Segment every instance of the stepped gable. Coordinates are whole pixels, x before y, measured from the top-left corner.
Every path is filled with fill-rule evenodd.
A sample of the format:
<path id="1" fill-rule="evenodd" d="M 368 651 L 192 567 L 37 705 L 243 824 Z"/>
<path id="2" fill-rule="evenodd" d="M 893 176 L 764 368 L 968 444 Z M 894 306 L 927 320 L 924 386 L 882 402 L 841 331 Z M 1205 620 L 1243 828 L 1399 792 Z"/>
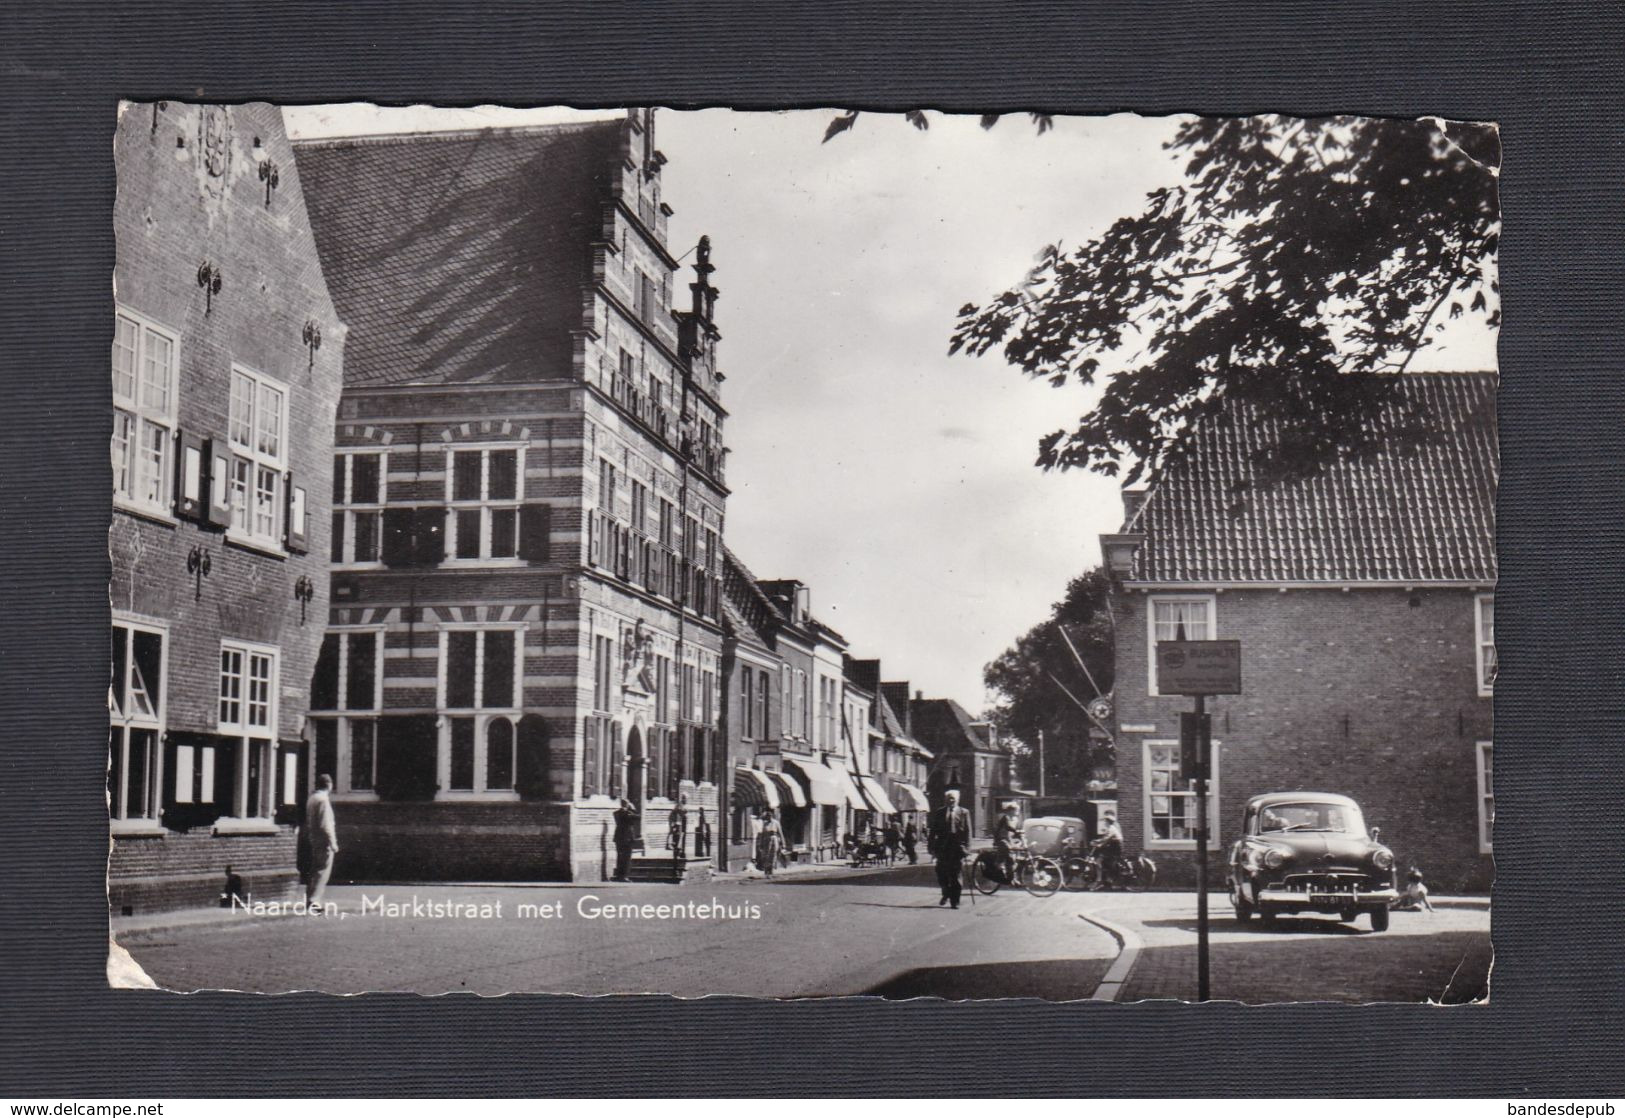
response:
<path id="1" fill-rule="evenodd" d="M 622 145 L 622 121 L 305 141 L 294 146 L 323 268 L 341 319 L 349 325 L 344 382 L 351 387 L 436 384 L 514 383 L 569 375 L 573 332 L 581 326 L 585 287 L 593 281 L 593 242 L 600 241 L 615 167 Z"/>
<path id="2" fill-rule="evenodd" d="M 1402 396 L 1441 419 L 1446 437 L 1414 451 L 1384 450 L 1367 459 L 1338 463 L 1317 478 L 1254 491 L 1236 512 L 1236 482 L 1254 479 L 1250 453 L 1274 438 L 1273 424 L 1236 408 L 1233 422 L 1204 423 L 1187 458 L 1171 468 L 1124 528 L 1146 534 L 1136 560 L 1135 580 L 1150 582 L 1494 582 L 1496 578 L 1495 515 L 1498 463 L 1495 400 L 1497 377 L 1492 373 L 1405 374 Z"/>

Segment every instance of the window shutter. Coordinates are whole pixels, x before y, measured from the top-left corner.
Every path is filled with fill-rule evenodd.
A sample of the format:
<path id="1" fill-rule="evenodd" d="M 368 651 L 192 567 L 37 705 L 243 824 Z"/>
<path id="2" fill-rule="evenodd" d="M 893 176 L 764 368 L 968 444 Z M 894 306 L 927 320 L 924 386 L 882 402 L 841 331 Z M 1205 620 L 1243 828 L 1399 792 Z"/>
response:
<path id="1" fill-rule="evenodd" d="M 183 431 L 177 433 L 176 473 L 174 495 L 174 510 L 177 515 L 203 522 L 207 517 L 208 440 L 199 435 Z"/>
<path id="2" fill-rule="evenodd" d="M 307 552 L 308 520 L 307 496 L 305 488 L 293 484 L 293 476 L 291 472 L 286 475 L 285 486 L 286 495 L 285 536 L 285 546 L 288 551 L 302 554 Z"/>
<path id="3" fill-rule="evenodd" d="M 599 733 L 600 723 L 596 718 L 588 716 L 584 721 L 583 775 L 582 790 L 583 797 L 597 793 L 599 778 Z"/>
<path id="4" fill-rule="evenodd" d="M 208 490 L 206 520 L 210 525 L 224 529 L 229 525 L 231 516 L 229 492 L 229 484 L 231 457 L 225 446 L 224 440 L 215 438 L 207 441 L 205 449 L 205 459 L 207 466 L 205 483 Z"/>
<path id="5" fill-rule="evenodd" d="M 445 558 L 445 532 L 446 512 L 443 508 L 432 506 L 423 506 L 415 509 L 415 541 L 414 548 L 416 563 L 421 566 L 432 566 L 440 564 Z"/>
<path id="6" fill-rule="evenodd" d="M 390 507 L 383 510 L 382 562 L 388 567 L 403 567 L 411 565 L 414 557 L 413 532 L 416 510 L 409 507 Z"/>
<path id="7" fill-rule="evenodd" d="M 535 714 L 525 714 L 520 718 L 517 730 L 517 756 L 515 788 L 523 799 L 531 800 L 548 799 L 551 791 L 549 746 L 547 724 L 544 718 Z"/>
<path id="8" fill-rule="evenodd" d="M 623 729 L 619 723 L 613 723 L 610 728 L 611 738 L 608 779 L 609 793 L 612 797 L 619 797 L 622 793 L 622 775 L 624 764 L 624 748 Z"/>
<path id="9" fill-rule="evenodd" d="M 520 535 L 519 546 L 521 558 L 531 563 L 547 563 L 550 558 L 550 548 L 551 506 L 543 504 L 531 504 L 520 507 Z"/>

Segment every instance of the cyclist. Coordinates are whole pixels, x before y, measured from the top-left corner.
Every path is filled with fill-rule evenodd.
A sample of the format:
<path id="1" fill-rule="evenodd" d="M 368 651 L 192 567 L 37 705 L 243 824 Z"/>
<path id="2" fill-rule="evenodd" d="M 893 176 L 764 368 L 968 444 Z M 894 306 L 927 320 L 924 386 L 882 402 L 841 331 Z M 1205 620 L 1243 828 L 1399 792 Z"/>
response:
<path id="1" fill-rule="evenodd" d="M 1014 881 L 1015 850 L 1026 851 L 1023 827 L 1018 814 L 1018 805 L 1012 801 L 1003 805 L 1001 814 L 994 823 L 993 835 L 1005 881 Z"/>
<path id="2" fill-rule="evenodd" d="M 1103 813 L 1096 845 L 1102 868 L 1102 878 L 1116 877 L 1120 878 L 1126 876 L 1127 866 L 1123 856 L 1124 845 L 1122 833 L 1113 812 L 1109 811 Z"/>

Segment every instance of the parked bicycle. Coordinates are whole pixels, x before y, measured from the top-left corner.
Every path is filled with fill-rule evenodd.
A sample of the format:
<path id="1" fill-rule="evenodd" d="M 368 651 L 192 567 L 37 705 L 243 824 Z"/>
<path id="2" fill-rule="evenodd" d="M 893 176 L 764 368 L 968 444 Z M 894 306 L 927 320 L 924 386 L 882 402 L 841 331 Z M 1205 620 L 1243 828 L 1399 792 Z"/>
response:
<path id="1" fill-rule="evenodd" d="M 968 868 L 970 884 L 979 893 L 992 896 L 1003 884 L 1024 888 L 1033 896 L 1048 897 L 1057 892 L 1063 883 L 1064 877 L 1061 865 L 1053 859 L 1034 855 L 1022 850 L 1011 851 L 1011 868 L 1007 875 L 1003 857 L 995 850 L 985 850 L 978 853 Z"/>
<path id="2" fill-rule="evenodd" d="M 1157 871 L 1154 861 L 1143 854 L 1134 857 L 1108 858 L 1102 852 L 1103 840 L 1096 840 L 1088 845 L 1087 853 L 1069 852 L 1060 861 L 1065 887 L 1076 890 L 1105 890 L 1120 888 L 1130 892 L 1144 891 L 1154 883 Z"/>

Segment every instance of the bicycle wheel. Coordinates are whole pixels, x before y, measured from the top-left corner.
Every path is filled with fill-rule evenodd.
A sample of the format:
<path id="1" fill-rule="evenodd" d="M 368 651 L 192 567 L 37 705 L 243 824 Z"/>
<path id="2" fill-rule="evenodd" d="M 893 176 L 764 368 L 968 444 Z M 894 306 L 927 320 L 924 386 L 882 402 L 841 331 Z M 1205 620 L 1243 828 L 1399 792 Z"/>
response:
<path id="1" fill-rule="evenodd" d="M 1064 887 L 1073 890 L 1083 890 L 1088 888 L 1088 860 L 1080 856 L 1074 856 L 1064 859 L 1061 863 Z"/>
<path id="2" fill-rule="evenodd" d="M 972 864 L 970 870 L 971 884 L 976 891 L 984 895 L 992 895 L 1000 889 L 1001 882 L 984 858 L 978 857 Z"/>
<path id="3" fill-rule="evenodd" d="M 1061 866 L 1053 860 L 1045 857 L 1035 857 L 1023 867 L 1022 882 L 1029 893 L 1038 897 L 1046 897 L 1054 895 L 1061 887 L 1064 877 Z"/>

